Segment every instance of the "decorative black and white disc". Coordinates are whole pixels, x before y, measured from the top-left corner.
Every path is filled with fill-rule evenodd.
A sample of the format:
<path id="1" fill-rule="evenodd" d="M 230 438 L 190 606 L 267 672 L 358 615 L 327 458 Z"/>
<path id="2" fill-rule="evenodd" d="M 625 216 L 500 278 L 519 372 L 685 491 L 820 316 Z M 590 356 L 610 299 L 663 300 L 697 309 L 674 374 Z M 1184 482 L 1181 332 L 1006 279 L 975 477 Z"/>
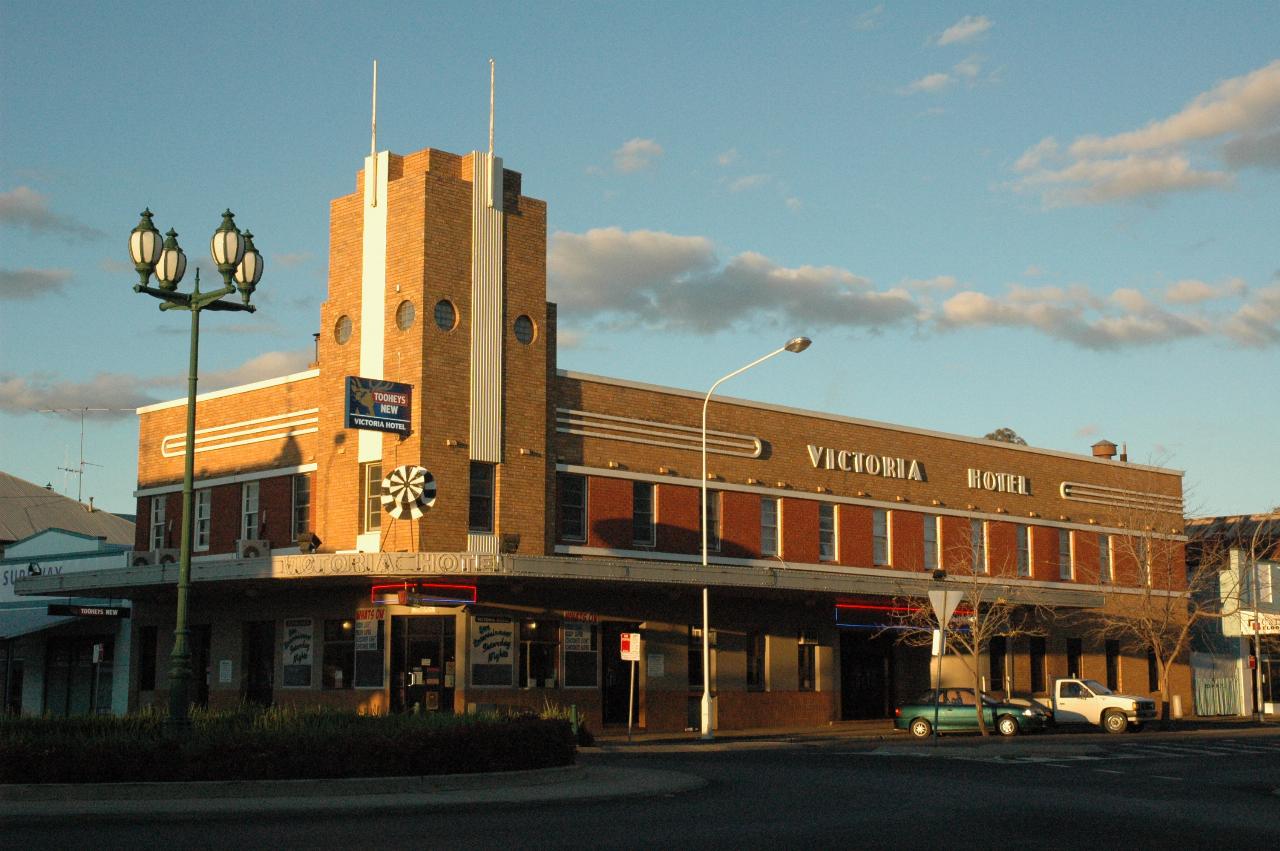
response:
<path id="1" fill-rule="evenodd" d="M 436 499 L 436 486 L 433 475 L 423 467 L 407 465 L 393 469 L 382 481 L 382 491 L 381 502 L 384 510 L 397 520 L 407 516 L 411 519 L 418 519 L 422 517 L 425 510 L 433 505 Z"/>

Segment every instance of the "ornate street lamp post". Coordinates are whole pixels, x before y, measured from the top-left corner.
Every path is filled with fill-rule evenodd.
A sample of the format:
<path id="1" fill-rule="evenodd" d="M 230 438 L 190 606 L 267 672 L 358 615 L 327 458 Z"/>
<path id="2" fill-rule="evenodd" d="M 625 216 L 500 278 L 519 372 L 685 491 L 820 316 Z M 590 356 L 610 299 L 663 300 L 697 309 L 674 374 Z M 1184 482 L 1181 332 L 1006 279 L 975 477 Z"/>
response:
<path id="1" fill-rule="evenodd" d="M 700 738 L 708 741 L 714 738 L 711 721 L 711 703 L 709 657 L 709 587 L 706 581 L 708 565 L 708 504 L 707 481 L 707 412 L 710 399 L 719 385 L 730 379 L 783 352 L 801 353 L 812 344 L 808 337 L 797 337 L 788 341 L 785 345 L 718 379 L 707 392 L 702 409 L 701 434 L 701 561 L 704 579 L 702 591 L 702 661 L 703 689 L 700 704 Z"/>
<path id="2" fill-rule="evenodd" d="M 177 241 L 177 233 L 170 228 L 163 240 L 152 222 L 152 212 L 146 208 L 130 237 L 130 253 L 140 280 L 133 289 L 161 300 L 160 310 L 187 310 L 191 316 L 190 348 L 186 418 L 182 521 L 174 644 L 170 657 L 168 722 L 174 728 L 185 728 L 189 722 L 189 689 L 192 675 L 187 614 L 193 527 L 193 492 L 195 424 L 199 327 L 199 315 L 202 310 L 255 312 L 250 299 L 263 273 L 263 259 L 254 246 L 251 232 L 239 232 L 230 209 L 224 212 L 222 222 L 211 239 L 211 255 L 223 280 L 223 287 L 217 291 L 201 292 L 198 268 L 192 293 L 181 293 L 176 290 L 186 270 L 186 258 Z M 239 289 L 241 304 L 221 299 Z M 152 273 L 156 278 L 158 287 L 149 286 Z"/>

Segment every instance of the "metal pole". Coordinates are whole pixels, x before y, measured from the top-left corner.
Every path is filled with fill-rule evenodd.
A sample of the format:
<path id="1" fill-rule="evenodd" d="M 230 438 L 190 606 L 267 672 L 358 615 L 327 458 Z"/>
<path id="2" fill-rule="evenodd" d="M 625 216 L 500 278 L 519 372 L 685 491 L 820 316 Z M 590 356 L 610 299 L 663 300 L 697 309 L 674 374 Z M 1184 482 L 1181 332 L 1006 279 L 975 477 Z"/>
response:
<path id="1" fill-rule="evenodd" d="M 1259 723 L 1265 723 L 1265 710 L 1262 695 L 1262 680 L 1263 666 L 1260 641 L 1261 616 L 1259 603 L 1260 583 L 1258 574 L 1260 566 L 1255 558 L 1252 565 L 1252 601 L 1254 614 L 1253 621 L 1255 666 L 1253 671 L 1254 689 L 1254 698 L 1256 718 Z"/>
<path id="2" fill-rule="evenodd" d="M 11 709 L 10 704 L 13 656 L 14 652 L 14 639 L 10 638 L 6 643 L 6 650 L 3 695 L 4 702 L 1 710 L 0 708 L 0 715 L 5 715 L 9 714 Z"/>
<path id="3" fill-rule="evenodd" d="M 940 624 L 939 636 L 940 636 L 938 657 L 937 657 L 935 691 L 935 712 L 933 728 L 933 739 L 936 747 L 939 739 L 938 723 L 939 717 L 939 705 L 941 689 L 942 658 L 945 652 L 946 644 L 946 630 L 945 625 Z"/>
<path id="4" fill-rule="evenodd" d="M 628 718 L 628 742 L 631 742 L 632 736 L 632 728 L 634 705 L 634 697 L 636 668 L 637 662 L 633 659 L 630 666 L 629 687 Z"/>
<path id="5" fill-rule="evenodd" d="M 708 391 L 704 399 L 701 423 L 701 566 L 705 578 L 708 567 L 707 434 L 707 412 L 710 399 L 720 384 L 781 353 L 797 342 L 803 344 L 791 350 L 801 351 L 809 345 L 807 338 L 797 338 L 787 344 L 724 376 L 715 382 Z M 709 588 L 704 582 L 702 590 L 702 648 L 703 690 L 701 702 L 701 740 L 712 740 L 709 656 Z"/>
<path id="6" fill-rule="evenodd" d="M 186 429 L 184 455 L 183 507 L 174 645 L 170 658 L 169 697 L 169 724 L 176 729 L 184 729 L 189 723 L 188 695 L 191 676 L 191 663 L 187 617 L 194 516 L 193 505 L 194 458 L 198 358 L 199 310 L 194 296 L 191 305 L 191 326 Z"/>

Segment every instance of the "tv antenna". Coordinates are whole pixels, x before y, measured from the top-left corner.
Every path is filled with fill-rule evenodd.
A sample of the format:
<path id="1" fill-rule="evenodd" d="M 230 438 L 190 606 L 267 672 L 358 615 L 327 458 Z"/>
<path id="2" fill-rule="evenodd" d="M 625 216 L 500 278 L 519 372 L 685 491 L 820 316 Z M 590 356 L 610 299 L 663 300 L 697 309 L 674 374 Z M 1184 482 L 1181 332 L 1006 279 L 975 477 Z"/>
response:
<path id="1" fill-rule="evenodd" d="M 77 502 L 83 502 L 83 479 L 86 466 L 92 466 L 103 467 L 103 465 L 85 460 L 84 451 L 85 427 L 85 414 L 90 413 L 109 412 L 113 410 L 132 410 L 130 409 L 117 409 L 85 407 L 77 408 L 39 409 L 39 412 L 44 413 L 63 415 L 68 414 L 79 414 L 80 424 L 80 434 L 79 461 L 77 466 L 73 467 L 68 466 L 58 467 L 61 471 L 77 476 Z"/>

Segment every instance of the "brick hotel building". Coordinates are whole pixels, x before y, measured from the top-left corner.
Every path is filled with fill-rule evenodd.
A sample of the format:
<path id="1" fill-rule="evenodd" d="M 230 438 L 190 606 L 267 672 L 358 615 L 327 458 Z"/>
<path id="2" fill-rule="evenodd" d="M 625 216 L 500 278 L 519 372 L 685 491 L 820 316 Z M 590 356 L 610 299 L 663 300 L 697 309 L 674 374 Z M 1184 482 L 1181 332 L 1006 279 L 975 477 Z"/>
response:
<path id="1" fill-rule="evenodd" d="M 430 149 L 403 156 L 382 152 L 368 158 L 352 193 L 331 202 L 329 285 L 313 369 L 198 397 L 191 615 L 196 700 L 216 707 L 251 701 L 357 707 L 369 711 L 466 711 L 493 706 L 576 705 L 594 727 L 627 721 L 629 670 L 618 658 L 620 632 L 642 633 L 635 704 L 639 727 L 667 731 L 696 726 L 701 684 L 701 588 L 710 588 L 714 724 L 723 729 L 880 717 L 929 683 L 929 650 L 905 646 L 883 629 L 897 600 L 923 596 L 939 567 L 953 579 L 977 574 L 1057 611 L 1092 610 L 1136 594 L 1140 583 L 1177 588 L 1184 574 L 1181 473 L 1117 460 L 1109 443 L 1084 456 L 729 398 L 715 397 L 709 411 L 710 566 L 700 568 L 700 420 L 703 392 L 556 370 L 556 307 L 546 301 L 546 204 L 521 193 L 521 176 L 482 151 L 463 156 Z M 137 541 L 131 567 L 25 581 L 28 593 L 71 593 L 133 600 L 128 705 L 164 704 L 177 572 L 185 400 L 140 408 Z M 1144 695 L 1154 689 L 1145 650 L 1092 644 L 1062 625 L 1042 636 L 996 640 L 981 664 L 991 691 L 1045 692 L 1054 677 L 1080 673 Z M 345 427 L 352 376 L 409 386 L 407 434 Z M 383 480 L 404 467 L 428 470 L 436 488 L 417 502 L 423 516 L 383 510 Z M 1189 707 L 1190 675 L 1180 664 L 1172 682 Z M 708 376 L 688 374 L 675 383 L 704 383 Z"/>

